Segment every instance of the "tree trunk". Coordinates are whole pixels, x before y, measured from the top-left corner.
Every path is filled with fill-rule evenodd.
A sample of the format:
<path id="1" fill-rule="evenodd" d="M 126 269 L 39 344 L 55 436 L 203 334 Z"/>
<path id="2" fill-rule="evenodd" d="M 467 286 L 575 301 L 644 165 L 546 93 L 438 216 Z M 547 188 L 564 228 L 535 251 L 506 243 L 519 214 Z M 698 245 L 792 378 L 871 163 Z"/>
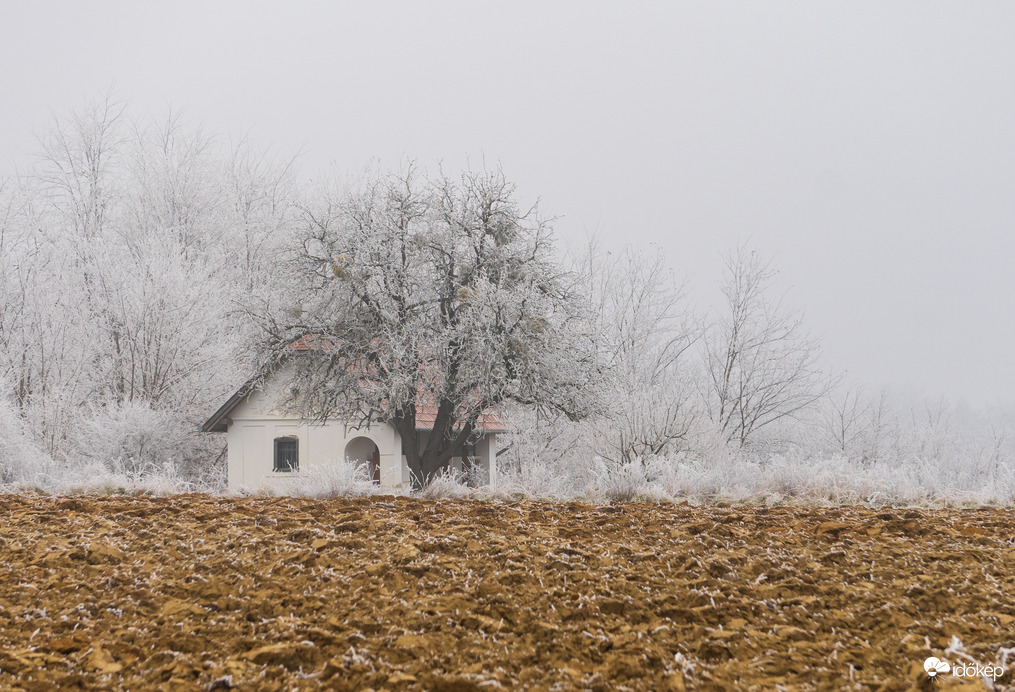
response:
<path id="1" fill-rule="evenodd" d="M 467 423 L 458 431 L 454 431 L 452 417 L 440 409 L 428 442 L 424 449 L 420 449 L 416 429 L 414 412 L 397 419 L 393 419 L 389 421 L 399 434 L 402 442 L 402 451 L 405 456 L 414 489 L 421 489 L 426 487 L 442 469 L 446 468 L 451 458 L 473 432 L 475 424 Z"/>

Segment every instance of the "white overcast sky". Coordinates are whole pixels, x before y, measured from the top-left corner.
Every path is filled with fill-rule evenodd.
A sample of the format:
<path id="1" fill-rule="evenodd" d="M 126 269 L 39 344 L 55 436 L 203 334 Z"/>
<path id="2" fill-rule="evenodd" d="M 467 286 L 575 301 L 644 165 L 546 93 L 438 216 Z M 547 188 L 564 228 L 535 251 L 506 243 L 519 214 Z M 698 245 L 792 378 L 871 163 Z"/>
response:
<path id="1" fill-rule="evenodd" d="M 350 173 L 373 163 L 395 168 L 407 158 L 455 166 L 500 163 L 526 199 L 540 198 L 564 242 L 577 242 L 591 228 L 608 241 L 661 249 L 677 272 L 689 275 L 697 303 L 708 299 L 721 271 L 720 251 L 746 239 L 777 260 L 789 303 L 804 308 L 830 363 L 873 385 L 889 383 L 976 401 L 1012 400 L 1015 362 L 1015 2 L 716 2 L 692 3 L 174 2 L 4 2 L 0 8 L 0 172 L 22 165 L 51 113 L 76 108 L 112 87 L 136 117 L 162 114 L 170 104 L 210 131 L 250 137 L 280 153 L 302 150 L 301 169 L 308 178 L 331 166 Z"/>

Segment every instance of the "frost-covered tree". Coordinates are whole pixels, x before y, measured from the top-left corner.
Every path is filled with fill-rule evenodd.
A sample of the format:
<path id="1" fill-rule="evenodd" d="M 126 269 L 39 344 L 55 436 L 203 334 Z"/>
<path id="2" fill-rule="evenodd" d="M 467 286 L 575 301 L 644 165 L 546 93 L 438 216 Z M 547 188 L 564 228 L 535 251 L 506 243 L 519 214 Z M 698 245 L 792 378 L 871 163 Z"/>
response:
<path id="1" fill-rule="evenodd" d="M 887 390 L 883 389 L 875 396 L 870 396 L 862 385 L 850 385 L 839 391 L 831 390 L 820 408 L 818 422 L 818 433 L 829 449 L 848 458 L 860 460 L 865 466 L 879 462 L 886 451 L 886 443 L 894 423 L 894 417 L 889 407 Z"/>
<path id="2" fill-rule="evenodd" d="M 806 331 L 802 314 L 785 308 L 782 303 L 769 295 L 775 271 L 771 263 L 762 259 L 755 250 L 739 247 L 726 256 L 726 272 L 722 288 L 724 303 L 717 319 L 709 328 L 703 341 L 707 384 L 704 388 L 703 399 L 712 421 L 726 441 L 745 447 L 758 431 L 777 422 L 793 418 L 827 393 L 833 381 L 821 368 L 819 343 Z"/>
<path id="3" fill-rule="evenodd" d="M 108 96 L 76 112 L 55 119 L 52 128 L 39 136 L 39 151 L 33 165 L 0 182 L 0 395 L 39 453 L 71 468 L 87 463 L 141 471 L 172 465 L 175 470 L 200 476 L 208 470 L 222 442 L 195 434 L 196 425 L 234 385 L 253 333 L 240 307 L 253 296 L 270 296 L 277 286 L 275 255 L 286 240 L 293 205 L 290 168 L 252 150 L 245 142 L 228 151 L 175 115 L 153 122 L 132 122 L 123 106 Z"/>
<path id="4" fill-rule="evenodd" d="M 594 426 L 598 453 L 612 461 L 628 463 L 637 458 L 668 454 L 678 450 L 688 435 L 697 410 L 690 374 L 689 351 L 700 335 L 700 328 L 685 298 L 683 288 L 659 253 L 639 252 L 630 247 L 620 252 L 604 251 L 593 238 L 580 259 L 581 270 L 586 279 L 596 321 L 597 349 L 601 364 L 610 382 L 605 421 Z"/>
<path id="5" fill-rule="evenodd" d="M 360 190 L 330 196 L 304 209 L 304 234 L 293 264 L 293 305 L 268 323 L 266 346 L 275 359 L 283 358 L 294 341 L 303 337 L 307 350 L 294 360 L 291 402 L 305 417 L 388 422 L 399 432 L 409 468 L 421 483 L 431 479 L 482 425 L 483 414 L 513 403 L 553 410 L 575 420 L 596 411 L 598 367 L 580 277 L 564 271 L 556 260 L 551 228 L 535 209 L 521 209 L 514 186 L 499 172 L 466 172 L 458 178 L 425 178 L 409 172 L 373 178 Z M 417 417 L 424 406 L 434 418 L 433 430 L 424 446 L 416 436 Z"/>

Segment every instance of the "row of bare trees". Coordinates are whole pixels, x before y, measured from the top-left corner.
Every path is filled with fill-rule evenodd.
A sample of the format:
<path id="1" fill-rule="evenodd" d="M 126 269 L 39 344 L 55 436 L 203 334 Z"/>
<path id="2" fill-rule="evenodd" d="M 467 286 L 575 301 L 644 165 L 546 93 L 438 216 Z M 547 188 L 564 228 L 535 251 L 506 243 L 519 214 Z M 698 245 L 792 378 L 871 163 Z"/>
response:
<path id="1" fill-rule="evenodd" d="M 122 106 L 109 97 L 84 110 L 55 120 L 50 130 L 41 136 L 33 164 L 0 182 L 0 407 L 21 424 L 20 438 L 34 441 L 33 457 L 60 464 L 116 465 L 131 473 L 172 466 L 198 476 L 210 471 L 219 446 L 193 434 L 198 422 L 233 385 L 243 369 L 244 344 L 253 333 L 237 307 L 246 296 L 268 289 L 288 225 L 293 180 L 285 161 L 279 165 L 242 142 L 228 149 L 172 113 L 153 123 L 132 121 Z M 32 459 L 8 460 L 0 470 L 6 480 L 31 475 Z"/>
<path id="2" fill-rule="evenodd" d="M 711 441 L 746 449 L 774 438 L 771 433 L 806 418 L 833 389 L 837 378 L 823 368 L 818 341 L 808 333 L 802 314 L 787 308 L 773 290 L 774 267 L 756 251 L 744 246 L 727 253 L 720 306 L 700 314 L 690 304 L 683 284 L 676 278 L 661 254 L 626 249 L 618 253 L 606 250 L 594 239 L 574 263 L 586 279 L 597 322 L 600 353 L 610 377 L 607 424 L 599 420 L 592 428 L 596 453 L 620 463 L 687 450 L 701 444 L 703 435 Z"/>
<path id="3" fill-rule="evenodd" d="M 1011 412 L 995 407 L 975 410 L 940 399 L 931 401 L 883 387 L 873 390 L 829 368 L 822 360 L 819 342 L 808 329 L 802 312 L 790 308 L 776 287 L 776 266 L 753 247 L 739 246 L 726 253 L 719 304 L 699 313 L 691 304 L 682 285 L 659 252 L 609 251 L 593 240 L 573 262 L 585 278 L 599 337 L 597 346 L 609 380 L 603 415 L 581 426 L 550 417 L 533 420 L 519 433 L 511 462 L 518 467 L 537 455 L 559 461 L 570 455 L 597 457 L 619 466 L 655 457 L 712 455 L 719 447 L 743 458 L 763 459 L 770 454 L 801 453 L 818 457 L 837 456 L 865 469 L 909 463 L 915 460 L 940 462 L 950 456 L 966 460 L 980 472 L 997 471 L 1013 454 Z"/>
<path id="4" fill-rule="evenodd" d="M 776 289 L 774 265 L 754 249 L 739 246 L 726 255 L 720 303 L 706 311 L 693 307 L 683 284 L 659 252 L 607 249 L 595 241 L 565 260 L 555 246 L 550 222 L 519 201 L 514 187 L 500 171 L 431 176 L 413 171 L 367 176 L 356 186 L 300 187 L 291 160 L 277 160 L 242 141 L 231 145 L 188 125 L 175 113 L 156 121 L 132 121 L 124 107 L 109 98 L 56 121 L 41 137 L 33 165 L 0 180 L 0 483 L 31 477 L 31 467 L 96 465 L 140 474 L 169 466 L 189 478 L 209 478 L 221 471 L 222 440 L 196 434 L 197 425 L 242 381 L 301 334 L 325 335 L 342 349 L 322 356 L 291 387 L 306 415 L 380 417 L 411 432 L 419 396 L 437 409 L 442 431 L 424 448 L 406 447 L 410 463 L 422 477 L 434 474 L 489 406 L 507 409 L 518 431 L 509 459 L 551 464 L 564 457 L 601 458 L 619 465 L 722 447 L 754 455 L 797 445 L 874 465 L 909 455 L 944 456 L 965 422 L 946 404 L 928 406 L 845 385 L 823 365 L 818 342 Z M 1004 415 L 975 422 L 983 464 L 998 464 L 1012 444 Z M 359 373 L 348 370 L 349 361 L 369 365 Z"/>

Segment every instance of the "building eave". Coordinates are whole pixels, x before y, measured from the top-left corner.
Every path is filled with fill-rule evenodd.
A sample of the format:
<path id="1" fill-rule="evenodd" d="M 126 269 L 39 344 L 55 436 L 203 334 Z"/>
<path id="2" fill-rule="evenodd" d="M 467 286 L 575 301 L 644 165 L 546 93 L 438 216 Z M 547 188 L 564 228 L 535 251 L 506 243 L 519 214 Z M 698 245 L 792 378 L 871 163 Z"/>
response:
<path id="1" fill-rule="evenodd" d="M 258 378 L 251 378 L 238 390 L 200 427 L 203 432 L 227 432 L 229 417 L 235 409 L 253 390 L 256 382 Z"/>

